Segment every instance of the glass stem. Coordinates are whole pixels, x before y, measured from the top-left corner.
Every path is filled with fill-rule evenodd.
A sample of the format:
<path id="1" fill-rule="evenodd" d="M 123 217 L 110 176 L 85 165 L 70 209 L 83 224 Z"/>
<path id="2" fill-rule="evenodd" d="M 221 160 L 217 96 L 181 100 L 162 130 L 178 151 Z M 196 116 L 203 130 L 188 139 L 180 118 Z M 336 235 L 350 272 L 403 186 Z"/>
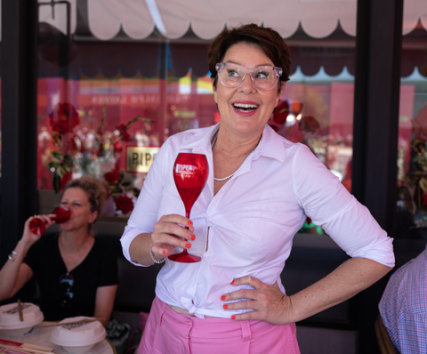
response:
<path id="1" fill-rule="evenodd" d="M 189 220 L 190 213 L 189 209 L 188 212 L 186 209 L 186 216 Z M 188 254 L 187 248 L 184 248 L 183 251 L 184 254 Z M 184 227 L 187 229 L 189 229 L 189 227 L 187 226 Z M 188 241 L 186 238 L 185 241 Z"/>

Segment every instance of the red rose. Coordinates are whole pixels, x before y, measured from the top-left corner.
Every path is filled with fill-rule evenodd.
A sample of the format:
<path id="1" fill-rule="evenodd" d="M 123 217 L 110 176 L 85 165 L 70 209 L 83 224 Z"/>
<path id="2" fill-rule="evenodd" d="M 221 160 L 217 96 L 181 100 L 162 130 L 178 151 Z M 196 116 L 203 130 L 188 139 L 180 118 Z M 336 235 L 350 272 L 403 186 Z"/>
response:
<path id="1" fill-rule="evenodd" d="M 279 132 L 279 129 L 276 125 L 269 123 L 270 127 L 276 132 Z"/>
<path id="2" fill-rule="evenodd" d="M 67 172 L 61 177 L 60 184 L 60 189 L 63 190 L 68 182 L 70 181 L 72 177 L 72 173 L 71 172 Z"/>
<path id="3" fill-rule="evenodd" d="M 116 130 L 118 130 L 121 137 L 124 141 L 128 141 L 130 140 L 130 136 L 127 130 L 127 126 L 123 124 L 121 124 L 116 127 Z"/>
<path id="4" fill-rule="evenodd" d="M 79 124 L 79 119 L 77 111 L 73 105 L 69 103 L 60 103 L 55 111 L 49 114 L 49 121 L 51 126 L 53 130 L 61 134 L 71 132 L 73 128 Z"/>
<path id="5" fill-rule="evenodd" d="M 289 113 L 289 105 L 288 101 L 284 100 L 284 102 L 282 99 L 276 108 L 273 113 L 273 117 L 272 118 L 275 123 L 282 124 L 285 122 L 287 117 Z"/>
<path id="6" fill-rule="evenodd" d="M 115 200 L 115 204 L 117 209 L 121 211 L 122 211 L 123 214 L 126 214 L 132 211 L 134 206 L 133 203 L 132 199 L 125 195 L 119 195 Z"/>
<path id="7" fill-rule="evenodd" d="M 116 183 L 119 178 L 120 175 L 118 170 L 116 169 L 113 170 L 108 172 L 104 174 L 104 178 L 109 184 L 113 184 Z"/>
<path id="8" fill-rule="evenodd" d="M 122 144 L 119 142 L 114 142 L 113 145 L 113 149 L 115 153 L 120 153 L 123 149 Z"/>

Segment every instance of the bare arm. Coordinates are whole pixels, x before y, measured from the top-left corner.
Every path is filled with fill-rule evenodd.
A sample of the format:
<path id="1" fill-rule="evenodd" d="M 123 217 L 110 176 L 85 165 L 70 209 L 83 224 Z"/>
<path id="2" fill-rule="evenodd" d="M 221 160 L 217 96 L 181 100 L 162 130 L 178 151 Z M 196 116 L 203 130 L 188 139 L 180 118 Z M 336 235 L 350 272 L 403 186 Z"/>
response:
<path id="1" fill-rule="evenodd" d="M 0 288 L 0 301 L 10 298 L 16 294 L 25 284 L 33 275 L 33 273 L 30 267 L 24 263 L 22 263 L 25 256 L 29 248 L 20 240 L 14 250 L 17 255 L 12 255 L 13 260 L 8 259 L 0 271 L 0 284 L 3 284 Z"/>
<path id="2" fill-rule="evenodd" d="M 10 254 L 12 259 L 8 259 L 0 271 L 0 284 L 3 284 L 0 288 L 0 301 L 7 299 L 15 295 L 22 287 L 33 275 L 31 268 L 22 262 L 31 246 L 41 237 L 32 233 L 29 228 L 29 223 L 32 217 L 30 217 L 25 222 L 22 236 L 20 240 L 17 244 L 14 250 L 14 254 Z M 49 215 L 40 215 L 39 217 L 45 221 L 47 226 L 50 226 L 53 222 Z"/>
<path id="3" fill-rule="evenodd" d="M 104 327 L 107 327 L 109 321 L 113 310 L 114 303 L 118 285 L 111 285 L 109 286 L 102 286 L 97 288 L 96 294 L 95 307 L 95 311 L 94 316 L 102 323 Z"/>
<path id="4" fill-rule="evenodd" d="M 373 284 L 387 274 L 392 268 L 366 258 L 351 258 L 342 264 L 332 272 L 314 284 L 306 288 L 291 296 L 292 310 L 294 321 L 299 321 L 344 301 L 352 297 Z"/>
<path id="5" fill-rule="evenodd" d="M 278 324 L 282 324 L 300 321 L 346 300 L 372 285 L 390 271 L 391 268 L 374 261 L 364 258 L 351 258 L 343 263 L 328 275 L 313 284 L 293 295 L 287 296 L 282 293 L 276 284 L 268 285 L 253 277 L 249 276 L 235 279 L 234 284 L 239 285 L 247 284 L 255 289 L 245 289 L 224 295 L 222 299 L 225 302 L 238 299 L 251 299 L 238 302 L 225 304 L 228 310 L 243 309 L 249 309 L 254 311 L 236 315 L 235 320 L 259 319 Z"/>
<path id="6" fill-rule="evenodd" d="M 147 233 L 144 233 L 137 236 L 132 242 L 129 249 L 131 258 L 133 261 L 146 266 L 154 264 L 149 253 L 150 248 L 152 240 L 151 239 L 151 234 Z M 159 252 L 154 253 L 154 244 L 153 246 L 153 256 L 160 261 L 163 257 L 157 254 Z"/>

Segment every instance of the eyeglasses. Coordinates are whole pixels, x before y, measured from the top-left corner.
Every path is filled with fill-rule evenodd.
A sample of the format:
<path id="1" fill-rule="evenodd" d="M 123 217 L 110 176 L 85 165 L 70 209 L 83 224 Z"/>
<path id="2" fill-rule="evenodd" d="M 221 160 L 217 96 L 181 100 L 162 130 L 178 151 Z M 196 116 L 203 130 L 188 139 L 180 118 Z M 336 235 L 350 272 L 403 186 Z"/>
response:
<path id="1" fill-rule="evenodd" d="M 61 306 L 66 307 L 70 305 L 74 297 L 73 287 L 74 285 L 74 279 L 72 274 L 71 273 L 67 273 L 59 277 L 59 284 L 63 292 L 61 300 Z"/>
<path id="2" fill-rule="evenodd" d="M 222 62 L 215 65 L 215 69 L 217 70 L 219 80 L 222 85 L 232 88 L 239 87 L 245 79 L 247 74 L 249 73 L 255 87 L 262 90 L 270 90 L 274 88 L 283 72 L 282 68 L 266 65 L 257 67 L 250 69 L 235 63 Z"/>

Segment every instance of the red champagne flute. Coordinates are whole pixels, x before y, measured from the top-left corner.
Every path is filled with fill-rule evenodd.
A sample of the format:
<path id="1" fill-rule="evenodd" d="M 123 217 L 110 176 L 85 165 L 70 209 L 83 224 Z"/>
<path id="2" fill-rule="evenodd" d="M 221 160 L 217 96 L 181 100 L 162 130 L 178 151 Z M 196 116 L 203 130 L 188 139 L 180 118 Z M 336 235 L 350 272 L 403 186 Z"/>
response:
<path id="1" fill-rule="evenodd" d="M 66 222 L 70 218 L 71 214 L 70 210 L 64 207 L 60 206 L 51 211 L 53 212 L 51 213 L 56 215 L 52 218 L 55 220 L 55 223 L 60 224 Z M 46 224 L 44 220 L 40 218 L 36 217 L 34 217 L 30 220 L 29 227 L 31 231 L 31 232 L 35 234 L 40 236 L 41 235 L 45 232 L 46 228 Z"/>
<path id="2" fill-rule="evenodd" d="M 185 206 L 186 217 L 190 219 L 190 212 L 192 207 L 206 184 L 209 169 L 206 157 L 204 154 L 189 153 L 179 153 L 174 164 L 173 174 L 175 183 L 179 194 Z M 186 248 L 180 253 L 170 255 L 168 258 L 174 261 L 187 263 L 191 263 L 200 261 L 201 257 L 189 254 Z"/>

